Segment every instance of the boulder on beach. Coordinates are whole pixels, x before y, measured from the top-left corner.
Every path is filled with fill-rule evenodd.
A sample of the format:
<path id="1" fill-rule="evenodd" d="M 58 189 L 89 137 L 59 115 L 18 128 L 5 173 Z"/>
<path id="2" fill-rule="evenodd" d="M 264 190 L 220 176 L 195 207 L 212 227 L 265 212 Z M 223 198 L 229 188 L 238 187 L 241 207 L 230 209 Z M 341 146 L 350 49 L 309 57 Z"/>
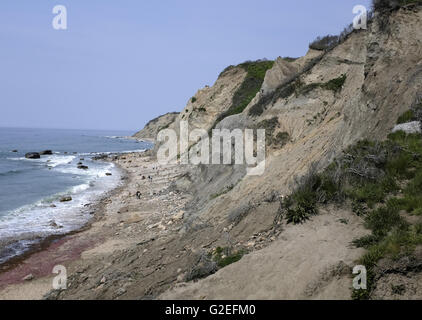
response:
<path id="1" fill-rule="evenodd" d="M 84 165 L 78 165 L 77 168 L 80 169 L 87 170 L 88 168 L 88 166 Z"/>
<path id="2" fill-rule="evenodd" d="M 45 150 L 38 153 L 41 155 L 52 155 L 53 154 L 52 150 Z"/>
<path id="3" fill-rule="evenodd" d="M 60 202 L 67 202 L 72 201 L 72 197 L 70 196 L 65 196 L 60 198 Z"/>
<path id="4" fill-rule="evenodd" d="M 33 274 L 29 274 L 22 279 L 24 281 L 30 281 L 34 279 L 34 278 Z"/>
<path id="5" fill-rule="evenodd" d="M 25 156 L 25 158 L 30 159 L 38 159 L 40 158 L 40 154 L 36 152 L 29 152 L 31 153 L 26 153 Z"/>

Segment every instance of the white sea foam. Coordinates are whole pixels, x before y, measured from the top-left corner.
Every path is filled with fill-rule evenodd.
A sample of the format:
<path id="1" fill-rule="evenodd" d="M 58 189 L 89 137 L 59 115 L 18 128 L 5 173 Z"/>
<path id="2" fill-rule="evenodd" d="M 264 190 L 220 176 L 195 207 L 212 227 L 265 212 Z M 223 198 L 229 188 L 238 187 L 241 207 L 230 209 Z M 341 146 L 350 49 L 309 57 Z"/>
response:
<path id="1" fill-rule="evenodd" d="M 23 206 L 11 212 L 4 216 L 0 217 L 0 240 L 15 239 L 22 239 L 38 237 L 44 237 L 49 235 L 66 233 L 79 228 L 83 226 L 91 217 L 84 207 L 86 204 L 94 202 L 103 194 L 115 187 L 120 183 L 120 175 L 113 163 L 92 163 L 92 168 L 84 170 L 73 168 L 74 164 L 67 164 L 71 157 L 67 157 L 66 162 L 64 158 L 58 160 L 54 163 L 57 164 L 53 170 L 68 172 L 73 172 L 84 175 L 84 182 L 67 190 L 42 199 L 32 204 Z M 68 202 L 59 202 L 60 198 L 66 195 L 72 196 L 72 201 Z M 111 172 L 113 176 L 106 176 L 105 172 Z"/>
<path id="2" fill-rule="evenodd" d="M 75 156 L 68 156 L 54 155 L 51 155 L 47 156 L 42 156 L 41 158 L 37 159 L 30 159 L 23 157 L 11 157 L 7 158 L 8 160 L 19 161 L 26 161 L 36 163 L 46 163 L 50 166 L 53 167 L 57 167 L 55 166 L 71 163 L 75 158 Z"/>
<path id="3" fill-rule="evenodd" d="M 52 156 L 46 157 L 44 162 L 46 162 L 48 166 L 53 168 L 62 165 L 69 164 L 77 157 L 73 156 L 62 156 L 54 155 Z"/>

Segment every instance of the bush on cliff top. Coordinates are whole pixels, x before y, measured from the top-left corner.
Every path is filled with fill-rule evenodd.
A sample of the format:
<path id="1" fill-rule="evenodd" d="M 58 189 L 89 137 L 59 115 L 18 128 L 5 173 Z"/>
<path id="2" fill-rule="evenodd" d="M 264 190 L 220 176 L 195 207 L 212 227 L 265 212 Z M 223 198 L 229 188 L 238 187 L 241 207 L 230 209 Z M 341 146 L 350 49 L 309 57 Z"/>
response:
<path id="1" fill-rule="evenodd" d="M 398 9 L 399 7 L 411 4 L 422 4 L 422 0 L 373 0 L 373 7 L 375 11 L 379 11 L 379 12 Z"/>

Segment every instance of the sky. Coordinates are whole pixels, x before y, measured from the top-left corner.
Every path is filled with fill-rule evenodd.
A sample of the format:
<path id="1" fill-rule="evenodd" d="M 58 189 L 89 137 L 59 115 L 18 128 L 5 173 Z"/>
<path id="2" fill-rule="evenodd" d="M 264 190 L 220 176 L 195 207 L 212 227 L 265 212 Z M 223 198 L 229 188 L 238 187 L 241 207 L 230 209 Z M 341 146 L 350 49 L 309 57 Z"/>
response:
<path id="1" fill-rule="evenodd" d="M 134 132 L 142 128 L 150 119 L 170 111 L 181 111 L 197 90 L 213 83 L 224 68 L 247 60 L 274 59 L 280 56 L 298 57 L 307 53 L 309 43 L 318 36 L 338 33 L 354 19 L 352 10 L 355 5 L 363 5 L 370 9 L 370 0 L 296 0 L 292 1 L 274 0 L 218 0 L 208 1 L 194 0 L 162 1 L 126 0 L 0 0 L 0 127 L 130 130 Z M 55 30 L 51 24 L 55 15 L 52 11 L 55 5 L 64 5 L 67 10 L 67 30 Z"/>

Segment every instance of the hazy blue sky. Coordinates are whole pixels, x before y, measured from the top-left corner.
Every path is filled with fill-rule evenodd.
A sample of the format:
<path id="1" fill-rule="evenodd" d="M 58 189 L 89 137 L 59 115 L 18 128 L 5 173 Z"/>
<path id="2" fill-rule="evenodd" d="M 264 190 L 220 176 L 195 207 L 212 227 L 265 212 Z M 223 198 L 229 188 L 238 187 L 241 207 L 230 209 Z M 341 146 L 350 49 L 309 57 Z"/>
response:
<path id="1" fill-rule="evenodd" d="M 259 0 L 215 0 L 211 1 L 191 0 L 168 1 L 120 0 L 0 0 L 0 126 L 139 130 L 150 119 L 165 112 L 182 110 L 189 98 L 201 87 L 213 84 L 219 74 L 226 66 L 260 58 L 274 59 L 279 56 L 300 56 L 305 54 L 309 42 L 319 35 L 338 33 L 353 20 L 352 7 L 359 4 L 369 7 L 370 0 Z M 52 28 L 53 8 L 57 4 L 66 5 L 68 13 L 68 30 L 57 31 Z"/>

